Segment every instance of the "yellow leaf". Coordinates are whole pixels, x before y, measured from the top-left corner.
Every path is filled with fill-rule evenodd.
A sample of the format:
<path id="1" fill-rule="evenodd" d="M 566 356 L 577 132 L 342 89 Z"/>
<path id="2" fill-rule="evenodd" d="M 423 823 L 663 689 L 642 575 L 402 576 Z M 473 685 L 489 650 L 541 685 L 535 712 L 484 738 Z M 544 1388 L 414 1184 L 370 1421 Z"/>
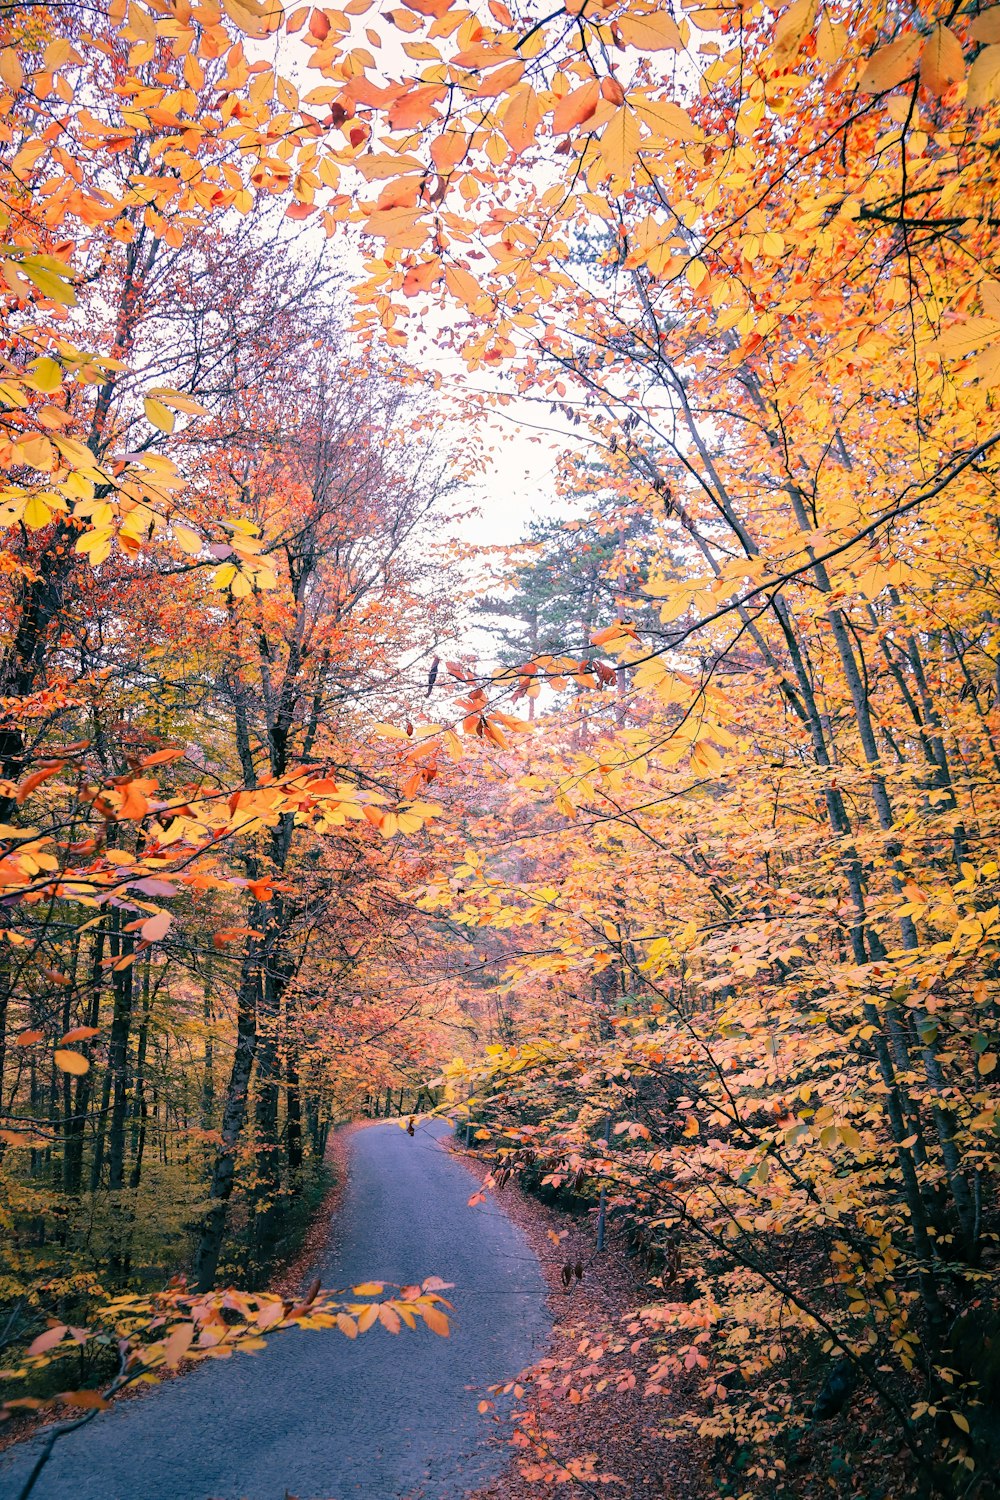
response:
<path id="1" fill-rule="evenodd" d="M 986 47 L 972 64 L 969 74 L 966 102 L 969 108 L 983 108 L 1000 98 L 1000 45 L 992 45 Z"/>
<path id="2" fill-rule="evenodd" d="M 600 137 L 600 149 L 605 175 L 622 178 L 628 176 L 637 158 L 641 139 L 641 135 L 638 116 L 630 107 L 624 106 L 617 110 L 605 126 Z"/>
<path id="3" fill-rule="evenodd" d="M 990 1052 L 982 1054 L 979 1058 L 977 1066 L 979 1074 L 983 1076 L 987 1076 L 995 1070 L 997 1063 L 997 1054 Z"/>
<path id="4" fill-rule="evenodd" d="M 352 1291 L 356 1296 L 369 1297 L 380 1295 L 384 1289 L 384 1283 L 369 1282 L 353 1286 Z"/>
<path id="5" fill-rule="evenodd" d="M 175 423 L 175 419 L 171 411 L 160 401 L 153 397 L 146 397 L 143 404 L 146 417 L 151 424 L 167 434 L 172 433 Z"/>
<path id="6" fill-rule="evenodd" d="M 277 28 L 283 13 L 279 4 L 261 4 L 256 0 L 222 0 L 222 8 L 238 28 L 247 35 L 256 39 L 261 39 Z"/>
<path id="7" fill-rule="evenodd" d="M 52 515 L 51 510 L 39 496 L 32 496 L 25 506 L 23 514 L 24 523 L 29 529 L 38 530 L 50 523 Z"/>
<path id="8" fill-rule="evenodd" d="M 818 6 L 816 0 L 796 0 L 779 19 L 774 30 L 773 53 L 775 60 L 782 64 L 787 64 L 796 57 L 806 37 L 814 25 Z"/>
<path id="9" fill-rule="evenodd" d="M 693 748 L 691 755 L 691 762 L 692 768 L 700 770 L 712 775 L 717 775 L 722 771 L 723 765 L 722 759 L 718 751 L 706 741 L 699 741 Z"/>
<path id="10" fill-rule="evenodd" d="M 0 53 L 0 78 L 7 87 L 16 93 L 22 86 L 24 79 L 23 70 L 15 48 L 6 46 Z"/>
<path id="11" fill-rule="evenodd" d="M 985 345 L 1000 337 L 1000 319 L 974 316 L 961 318 L 943 331 L 936 342 L 938 348 L 945 354 L 961 357 L 976 353 Z"/>
<path id="12" fill-rule="evenodd" d="M 703 134 L 680 105 L 668 100 L 652 100 L 637 96 L 634 101 L 636 112 L 647 127 L 655 135 L 681 142 L 701 142 Z"/>
<path id="13" fill-rule="evenodd" d="M 960 1430 L 966 1433 L 970 1431 L 969 1423 L 963 1414 L 956 1411 L 952 1411 L 951 1415 L 954 1423 Z"/>
<path id="14" fill-rule="evenodd" d="M 62 372 L 58 363 L 52 359 L 47 357 L 38 360 L 33 367 L 31 382 L 37 391 L 48 394 L 55 392 L 60 388 L 62 380 Z"/>
<path id="15" fill-rule="evenodd" d="M 171 533 L 181 550 L 190 555 L 197 555 L 202 549 L 202 540 L 194 530 L 176 522 L 171 522 Z"/>
<path id="16" fill-rule="evenodd" d="M 644 53 L 660 50 L 684 51 L 684 45 L 679 29 L 668 9 L 664 8 L 647 14 L 623 14 L 616 23 L 624 42 Z"/>
<path id="17" fill-rule="evenodd" d="M 173 410 L 192 415 L 198 415 L 207 414 L 208 408 L 192 397 L 171 388 L 152 388 L 149 393 L 150 397 L 156 399 Z"/>
<path id="18" fill-rule="evenodd" d="M 63 277 L 70 274 L 67 270 L 60 274 L 48 267 L 40 264 L 34 259 L 26 258 L 20 262 L 18 269 L 49 299 L 63 305 L 71 306 L 76 304 L 75 292 Z"/>
<path id="19" fill-rule="evenodd" d="M 93 529 L 82 534 L 78 539 L 75 546 L 75 551 L 89 555 L 89 560 L 92 565 L 96 566 L 105 560 L 110 553 L 113 533 L 111 527 L 102 527 Z"/>
<path id="20" fill-rule="evenodd" d="M 834 65 L 839 61 L 846 44 L 847 36 L 845 27 L 839 22 L 831 22 L 825 10 L 820 18 L 816 41 L 816 53 L 819 60 L 829 65 Z"/>
<path id="21" fill-rule="evenodd" d="M 693 290 L 697 290 L 708 274 L 707 269 L 702 261 L 696 259 L 689 262 L 685 269 L 685 278 Z"/>
<path id="22" fill-rule="evenodd" d="M 55 465 L 55 456 L 51 443 L 43 436 L 36 434 L 21 438 L 14 446 L 14 461 L 26 464 L 43 471 L 51 471 Z"/>

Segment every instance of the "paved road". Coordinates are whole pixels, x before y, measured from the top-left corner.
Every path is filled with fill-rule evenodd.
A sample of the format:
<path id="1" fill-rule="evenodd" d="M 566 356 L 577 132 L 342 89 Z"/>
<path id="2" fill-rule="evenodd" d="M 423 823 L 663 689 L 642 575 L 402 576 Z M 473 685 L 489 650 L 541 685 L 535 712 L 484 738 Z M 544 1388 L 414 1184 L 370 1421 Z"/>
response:
<path id="1" fill-rule="evenodd" d="M 265 1351 L 201 1365 L 139 1399 L 117 1404 L 86 1427 L 61 1439 L 32 1494 L 32 1500 L 283 1500 L 287 1491 L 300 1500 L 454 1500 L 501 1473 L 507 1454 L 490 1436 L 494 1424 L 476 1412 L 482 1386 L 512 1377 L 542 1353 L 548 1328 L 541 1268 L 523 1236 L 493 1201 L 470 1208 L 467 1202 L 477 1183 L 467 1168 L 445 1150 L 447 1131 L 438 1123 L 421 1126 L 413 1139 L 394 1124 L 374 1125 L 351 1137 L 349 1181 L 335 1237 L 321 1270 L 327 1288 L 377 1279 L 406 1284 L 433 1274 L 455 1283 L 453 1336 L 442 1340 L 423 1328 L 394 1337 L 378 1326 L 352 1343 L 334 1332 L 294 1330 L 272 1339 Z M 16 1497 L 36 1447 L 26 1442 L 0 1457 L 0 1498 Z"/>

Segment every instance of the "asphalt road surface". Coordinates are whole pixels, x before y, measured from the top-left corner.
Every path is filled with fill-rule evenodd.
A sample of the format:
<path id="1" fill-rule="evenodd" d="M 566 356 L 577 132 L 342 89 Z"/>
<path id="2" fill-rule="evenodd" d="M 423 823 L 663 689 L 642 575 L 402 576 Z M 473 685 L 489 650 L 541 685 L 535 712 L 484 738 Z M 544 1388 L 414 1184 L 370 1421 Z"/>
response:
<path id="1" fill-rule="evenodd" d="M 432 1274 L 454 1283 L 452 1336 L 443 1340 L 422 1327 L 394 1336 L 378 1325 L 352 1343 L 334 1331 L 293 1330 L 273 1338 L 264 1351 L 205 1363 L 134 1400 L 119 1403 L 85 1427 L 59 1440 L 32 1493 L 32 1500 L 284 1500 L 286 1492 L 300 1500 L 456 1500 L 500 1473 L 508 1458 L 491 1419 L 476 1412 L 485 1386 L 511 1378 L 542 1354 L 548 1329 L 544 1281 L 532 1248 L 494 1200 L 468 1207 L 477 1179 L 447 1149 L 447 1130 L 439 1122 L 422 1125 L 413 1138 L 389 1122 L 359 1131 L 351 1137 L 348 1186 L 320 1274 L 327 1289 L 373 1280 L 407 1284 Z M 16 1498 L 38 1450 L 35 1438 L 0 1455 L 0 1498 Z"/>

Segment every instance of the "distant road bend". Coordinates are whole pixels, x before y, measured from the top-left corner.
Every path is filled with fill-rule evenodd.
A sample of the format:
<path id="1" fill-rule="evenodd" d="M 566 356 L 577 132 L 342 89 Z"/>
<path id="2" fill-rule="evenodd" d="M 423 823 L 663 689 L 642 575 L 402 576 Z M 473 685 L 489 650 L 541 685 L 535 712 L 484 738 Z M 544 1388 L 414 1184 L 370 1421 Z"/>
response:
<path id="1" fill-rule="evenodd" d="M 334 1331 L 295 1330 L 275 1336 L 261 1353 L 205 1362 L 137 1400 L 121 1402 L 82 1429 L 61 1439 L 32 1493 L 32 1500 L 283 1500 L 286 1492 L 300 1500 L 456 1500 L 501 1473 L 507 1456 L 493 1438 L 494 1424 L 476 1412 L 483 1386 L 511 1378 L 542 1354 L 548 1329 L 543 1276 L 533 1250 L 494 1201 L 468 1207 L 477 1180 L 447 1149 L 447 1127 L 428 1121 L 411 1137 L 393 1123 L 375 1125 L 355 1133 L 349 1143 L 349 1180 L 332 1243 L 320 1268 L 323 1287 L 343 1287 L 374 1279 L 406 1285 L 433 1274 L 455 1284 L 448 1296 L 455 1306 L 451 1338 L 441 1339 L 422 1327 L 394 1336 L 378 1325 L 352 1343 Z M 35 1438 L 0 1456 L 0 1498 L 17 1497 L 38 1451 Z"/>

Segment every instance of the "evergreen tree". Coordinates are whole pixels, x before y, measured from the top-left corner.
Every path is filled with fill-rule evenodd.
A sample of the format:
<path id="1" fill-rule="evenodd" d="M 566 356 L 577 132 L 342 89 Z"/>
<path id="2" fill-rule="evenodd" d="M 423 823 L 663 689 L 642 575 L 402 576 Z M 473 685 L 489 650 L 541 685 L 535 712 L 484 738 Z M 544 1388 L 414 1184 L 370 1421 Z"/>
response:
<path id="1" fill-rule="evenodd" d="M 533 520 L 522 548 L 531 554 L 516 567 L 507 597 L 489 596 L 480 601 L 477 612 L 491 617 L 497 658 L 505 664 L 517 664 L 544 655 L 587 655 L 593 633 L 621 618 L 634 619 L 648 608 L 643 599 L 647 557 L 653 541 L 649 516 L 608 496 L 601 498 L 588 516 Z"/>

